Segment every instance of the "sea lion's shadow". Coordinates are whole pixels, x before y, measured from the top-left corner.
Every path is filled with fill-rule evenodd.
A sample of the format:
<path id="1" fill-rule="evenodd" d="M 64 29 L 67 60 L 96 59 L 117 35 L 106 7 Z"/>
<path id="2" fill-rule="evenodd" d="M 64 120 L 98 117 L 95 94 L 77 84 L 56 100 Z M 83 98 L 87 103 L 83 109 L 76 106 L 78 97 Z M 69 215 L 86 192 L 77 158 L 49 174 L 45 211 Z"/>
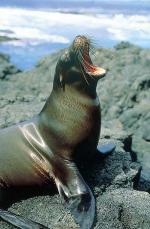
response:
<path id="1" fill-rule="evenodd" d="M 101 185 L 109 186 L 112 182 L 113 179 L 115 178 L 116 174 L 111 174 L 112 176 L 107 179 L 106 178 L 104 172 L 102 173 L 105 167 L 105 163 L 107 163 L 107 159 L 113 152 L 109 153 L 109 155 L 105 155 L 101 154 L 97 149 L 95 152 L 95 156 L 91 159 L 87 160 L 84 164 L 82 159 L 82 165 L 80 162 L 78 165 L 80 171 L 83 177 L 87 183 L 90 187 L 92 189 L 94 189 L 94 187 L 98 187 L 101 188 Z M 105 179 L 105 180 L 103 179 L 104 177 Z"/>
<path id="2" fill-rule="evenodd" d="M 49 182 L 49 183 L 39 187 L 40 186 L 35 186 L 27 187 L 23 186 L 21 187 L 9 188 L 4 190 L 4 202 L 2 203 L 2 207 L 5 209 L 7 209 L 13 205 L 14 203 L 19 202 L 23 200 L 25 200 L 29 198 L 40 196 L 53 195 L 57 193 L 58 193 L 56 186 L 55 187 L 54 182 Z"/>

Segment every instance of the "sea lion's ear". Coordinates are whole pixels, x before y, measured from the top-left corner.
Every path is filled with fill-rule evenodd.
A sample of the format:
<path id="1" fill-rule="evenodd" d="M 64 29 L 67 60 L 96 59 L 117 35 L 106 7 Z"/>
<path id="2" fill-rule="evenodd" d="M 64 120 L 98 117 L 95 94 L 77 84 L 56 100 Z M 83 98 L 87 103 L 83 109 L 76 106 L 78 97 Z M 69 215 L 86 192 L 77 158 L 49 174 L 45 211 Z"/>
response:
<path id="1" fill-rule="evenodd" d="M 61 88 L 65 89 L 65 83 L 64 78 L 62 74 L 61 73 L 59 77 L 60 83 Z"/>

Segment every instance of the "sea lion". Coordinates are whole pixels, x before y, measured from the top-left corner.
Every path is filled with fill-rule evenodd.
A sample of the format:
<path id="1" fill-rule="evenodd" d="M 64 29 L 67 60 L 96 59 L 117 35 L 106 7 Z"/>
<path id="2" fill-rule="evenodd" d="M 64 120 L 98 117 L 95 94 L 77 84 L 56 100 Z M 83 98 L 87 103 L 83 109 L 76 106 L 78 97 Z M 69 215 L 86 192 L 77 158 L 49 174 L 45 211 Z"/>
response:
<path id="1" fill-rule="evenodd" d="M 6 188 L 22 186 L 41 185 L 48 182 L 53 178 L 60 194 L 63 198 L 66 205 L 71 211 L 74 216 L 76 221 L 82 229 L 88 229 L 92 228 L 95 212 L 95 201 L 92 193 L 90 189 L 83 179 L 76 165 L 77 161 L 82 158 L 84 160 L 93 156 L 97 146 L 100 132 L 101 120 L 100 104 L 96 92 L 96 86 L 99 79 L 105 76 L 106 71 L 102 68 L 93 65 L 92 61 L 89 55 L 91 44 L 90 40 L 84 36 L 79 35 L 74 40 L 70 47 L 65 51 L 58 61 L 55 73 L 52 91 L 46 103 L 41 112 L 30 120 L 13 126 L 0 131 L 0 191 L 1 197 Z M 7 211 L 0 209 L 0 218 L 20 228 L 47 228 L 39 224 L 22 218 Z"/>

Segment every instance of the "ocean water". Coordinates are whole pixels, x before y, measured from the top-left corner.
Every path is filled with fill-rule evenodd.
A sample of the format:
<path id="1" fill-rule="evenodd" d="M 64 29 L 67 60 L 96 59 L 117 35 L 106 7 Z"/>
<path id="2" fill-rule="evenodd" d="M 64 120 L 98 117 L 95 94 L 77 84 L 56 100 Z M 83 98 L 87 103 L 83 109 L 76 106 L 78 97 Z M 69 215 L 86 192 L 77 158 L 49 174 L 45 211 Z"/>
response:
<path id="1" fill-rule="evenodd" d="M 36 0 L 27 1 L 11 0 L 11 2 L 6 0 L 6 1 L 0 3 L 0 35 L 7 36 L 11 38 L 16 38 L 19 40 L 14 40 L 7 42 L 0 43 L 0 51 L 8 54 L 11 56 L 12 62 L 22 69 L 29 69 L 33 67 L 41 57 L 62 48 L 68 47 L 76 35 L 81 34 L 86 35 L 93 40 L 97 47 L 112 47 L 122 41 L 127 41 L 145 48 L 150 48 L 150 2 L 142 0 L 137 4 L 135 1 L 124 1 L 124 4 L 116 1 L 109 3 L 109 1 L 102 2 L 100 1 L 77 1 L 56 1 L 44 0 L 42 1 Z"/>

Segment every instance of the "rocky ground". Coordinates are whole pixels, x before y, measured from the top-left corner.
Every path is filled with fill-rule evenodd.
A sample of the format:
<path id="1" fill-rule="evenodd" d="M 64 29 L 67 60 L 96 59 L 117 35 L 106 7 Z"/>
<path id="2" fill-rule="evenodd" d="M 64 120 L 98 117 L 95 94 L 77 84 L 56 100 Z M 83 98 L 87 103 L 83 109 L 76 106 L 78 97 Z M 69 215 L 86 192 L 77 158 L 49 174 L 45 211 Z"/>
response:
<path id="1" fill-rule="evenodd" d="M 107 77 L 105 78 L 103 82 L 99 84 L 98 89 L 98 93 L 100 97 L 103 110 L 103 117 L 105 121 L 113 120 L 117 122 L 122 125 L 125 130 L 132 135 L 132 151 L 136 153 L 138 158 L 142 165 L 142 171 L 141 182 L 143 183 L 147 180 L 149 180 L 149 188 L 150 186 L 150 130 L 149 132 L 150 124 L 150 58 L 150 49 L 143 49 L 132 45 L 126 42 L 122 42 L 113 49 L 103 50 L 99 50 L 96 52 L 95 61 L 105 67 L 108 71 Z"/>
<path id="2" fill-rule="evenodd" d="M 150 112 L 149 95 L 150 79 L 149 75 L 150 65 L 150 50 L 143 49 L 126 43 L 121 43 L 113 49 L 97 49 L 93 58 L 96 63 L 104 67 L 108 70 L 107 76 L 100 81 L 98 85 L 97 91 L 101 101 L 102 111 L 102 132 L 100 140 L 100 144 L 112 142 L 116 144 L 116 149 L 113 153 L 106 157 L 97 156 L 91 164 L 90 168 L 84 167 L 82 174 L 91 187 L 95 195 L 97 202 L 97 217 L 95 221 L 95 228 L 100 229 L 114 229 L 118 228 L 123 229 L 146 229 L 150 228 L 150 197 L 148 192 L 150 191 L 150 167 L 149 163 L 150 159 L 150 139 L 149 132 Z M 1 54 L 0 57 L 0 127 L 2 128 L 27 119 L 38 113 L 42 108 L 45 101 L 51 90 L 54 70 L 58 58 L 62 51 L 43 58 L 32 71 L 22 72 L 10 63 L 8 56 Z M 78 228 L 69 213 L 64 208 L 56 191 L 49 196 L 46 190 L 46 195 L 42 195 L 28 198 L 24 200 L 16 202 L 10 207 L 10 210 L 17 213 L 46 225 L 50 228 Z M 14 228 L 1 222 L 0 228 Z"/>

